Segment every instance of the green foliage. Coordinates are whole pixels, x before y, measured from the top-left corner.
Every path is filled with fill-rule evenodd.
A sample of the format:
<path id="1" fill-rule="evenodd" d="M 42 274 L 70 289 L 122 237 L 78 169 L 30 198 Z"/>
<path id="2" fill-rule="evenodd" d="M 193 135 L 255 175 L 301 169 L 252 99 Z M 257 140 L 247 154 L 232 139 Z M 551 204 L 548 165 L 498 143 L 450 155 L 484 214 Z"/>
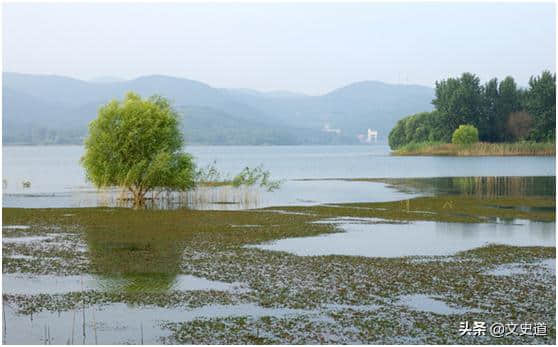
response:
<path id="1" fill-rule="evenodd" d="M 522 100 L 523 92 L 519 90 L 513 78 L 509 76 L 499 83 L 496 78 L 489 81 L 483 88 L 483 97 L 482 112 L 479 117 L 481 121 L 478 125 L 480 139 L 487 142 L 500 142 L 513 140 L 513 137 L 506 130 L 506 126 L 509 116 L 513 113 L 520 111 L 522 108 L 521 104 Z"/>
<path id="2" fill-rule="evenodd" d="M 406 144 L 405 133 L 405 123 L 406 121 L 409 117 L 401 119 L 397 122 L 395 126 L 390 132 L 388 138 L 388 143 L 391 149 L 396 149 L 400 147 L 405 144 Z"/>
<path id="3" fill-rule="evenodd" d="M 477 128 L 471 125 L 460 125 L 458 129 L 456 129 L 452 136 L 452 143 L 460 145 L 468 145 L 476 143 L 479 141 L 479 136 Z"/>
<path id="4" fill-rule="evenodd" d="M 478 116 L 482 110 L 482 89 L 480 85 L 480 79 L 476 76 L 470 73 L 463 73 L 460 78 L 451 78 L 436 83 L 436 98 L 432 101 L 436 108 L 443 114 L 447 115 L 445 125 L 450 133 L 461 124 L 471 124 L 478 126 L 479 120 Z"/>
<path id="5" fill-rule="evenodd" d="M 556 115 L 556 75 L 551 74 L 549 71 L 545 71 L 538 77 L 531 77 L 529 84 L 529 89 L 525 97 L 525 107 L 529 114 L 533 116 L 534 120 L 533 130 L 531 132 L 531 139 L 537 141 L 555 141 Z"/>
<path id="6" fill-rule="evenodd" d="M 182 152 L 183 140 L 177 115 L 166 99 L 156 96 L 145 99 L 134 93 L 128 93 L 122 102 L 114 100 L 100 108 L 97 118 L 90 123 L 88 136 L 85 141 L 85 154 L 81 160 L 86 172 L 87 179 L 98 187 L 118 186 L 128 190 L 134 195 L 134 206 L 143 206 L 146 193 L 153 190 L 186 190 L 194 185 L 194 164 L 190 155 Z"/>
<path id="7" fill-rule="evenodd" d="M 444 140 L 443 135 L 443 131 L 444 127 L 443 123 L 443 119 L 438 111 L 420 113 L 401 119 L 391 131 L 388 137 L 390 147 L 395 149 L 407 144 L 425 142 L 434 142 Z"/>
<path id="8" fill-rule="evenodd" d="M 460 124 L 469 124 L 478 129 L 478 137 L 483 142 L 508 142 L 523 140 L 542 142 L 555 140 L 555 119 L 556 115 L 555 94 L 555 76 L 546 70 L 539 77 L 531 77 L 528 90 L 519 89 L 510 75 L 500 82 L 495 77 L 481 87 L 479 77 L 465 72 L 460 78 L 450 78 L 436 83 L 436 96 L 433 101 L 436 111 L 412 115 L 400 120 L 391 131 L 389 137 L 389 145 L 394 150 L 413 143 L 435 142 L 439 141 L 450 142 L 452 135 Z M 524 134 L 526 128 L 528 135 Z"/>

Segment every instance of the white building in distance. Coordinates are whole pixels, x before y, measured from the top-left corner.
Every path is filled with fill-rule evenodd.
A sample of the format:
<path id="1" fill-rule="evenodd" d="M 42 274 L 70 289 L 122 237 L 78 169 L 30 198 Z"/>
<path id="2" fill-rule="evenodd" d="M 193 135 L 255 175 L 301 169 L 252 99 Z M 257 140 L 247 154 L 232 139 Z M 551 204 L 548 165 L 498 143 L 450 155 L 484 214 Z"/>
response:
<path id="1" fill-rule="evenodd" d="M 374 141 L 375 144 L 377 142 L 378 132 L 369 128 L 367 134 L 366 142 L 368 143 L 372 143 L 372 138 Z"/>

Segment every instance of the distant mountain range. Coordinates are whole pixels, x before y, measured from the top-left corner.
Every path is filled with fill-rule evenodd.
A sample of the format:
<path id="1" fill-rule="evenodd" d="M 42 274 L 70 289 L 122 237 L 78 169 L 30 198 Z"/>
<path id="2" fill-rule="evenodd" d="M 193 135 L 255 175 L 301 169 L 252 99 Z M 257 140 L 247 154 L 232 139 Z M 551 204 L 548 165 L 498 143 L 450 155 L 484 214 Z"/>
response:
<path id="1" fill-rule="evenodd" d="M 385 141 L 389 132 L 398 120 L 412 113 L 432 110 L 433 88 L 411 85 L 395 85 L 372 81 L 357 82 L 320 96 L 312 96 L 286 91 L 263 92 L 247 89 L 220 89 L 193 80 L 158 75 L 146 76 L 124 81 L 109 77 L 86 81 L 61 76 L 3 73 L 3 144 L 81 144 L 87 132 L 87 124 L 96 117 L 99 106 L 114 98 L 121 99 L 127 91 L 134 91 L 144 96 L 156 94 L 169 98 L 183 118 L 182 122 L 187 144 L 252 144 L 350 144 L 359 143 L 358 134 L 366 134 L 368 127 L 378 131 L 378 141 Z"/>

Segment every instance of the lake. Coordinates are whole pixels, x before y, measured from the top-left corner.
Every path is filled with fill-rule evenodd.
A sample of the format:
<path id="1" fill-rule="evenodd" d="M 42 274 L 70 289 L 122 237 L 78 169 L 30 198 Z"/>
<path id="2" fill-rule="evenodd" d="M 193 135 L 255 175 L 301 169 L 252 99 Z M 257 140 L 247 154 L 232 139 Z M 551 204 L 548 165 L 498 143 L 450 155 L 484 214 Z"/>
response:
<path id="1" fill-rule="evenodd" d="M 298 179 L 350 178 L 404 178 L 427 177 L 496 176 L 555 176 L 555 157 L 409 157 L 391 156 L 389 147 L 384 145 L 364 146 L 187 146 L 186 150 L 194 156 L 198 165 L 202 167 L 214 162 L 220 171 L 231 176 L 240 172 L 243 168 L 261 165 L 271 172 L 272 178 L 284 180 L 280 190 L 272 193 L 244 189 L 240 191 L 228 188 L 213 189 L 206 202 L 191 207 L 206 209 L 231 209 L 264 207 L 278 205 L 305 205 L 309 204 L 399 200 L 414 196 L 386 188 L 386 184 L 336 181 L 294 181 Z M 88 207 L 106 204 L 106 196 L 100 196 L 86 180 L 79 161 L 84 151 L 83 146 L 3 146 L 3 178 L 5 182 L 3 200 L 3 207 Z M 31 187 L 23 188 L 22 183 L 25 179 L 31 182 Z"/>
<path id="2" fill-rule="evenodd" d="M 283 184 L 271 193 L 257 187 L 204 187 L 185 193 L 183 201 L 163 211 L 101 208 L 68 210 L 64 207 L 118 206 L 114 191 L 99 192 L 86 182 L 79 160 L 83 153 L 83 146 L 3 146 L 3 207 L 56 208 L 35 210 L 5 209 L 2 230 L 3 261 L 4 343 L 106 344 L 145 343 L 259 342 L 262 336 L 278 343 L 322 343 L 321 336 L 328 336 L 330 343 L 369 343 L 372 335 L 380 342 L 427 342 L 411 327 L 427 325 L 437 334 L 458 343 L 479 343 L 475 340 L 452 340 L 457 335 L 442 322 L 472 315 L 481 321 L 499 321 L 514 314 L 520 322 L 535 319 L 554 327 L 555 305 L 555 157 L 392 157 L 387 146 L 187 146 L 201 167 L 214 162 L 218 169 L 231 175 L 260 164 Z M 377 330 L 387 322 L 394 325 L 394 330 Z M 501 300 L 503 291 L 514 310 Z M 22 187 L 23 180 L 32 182 L 29 188 Z M 527 343 L 550 342 L 534 338 Z"/>

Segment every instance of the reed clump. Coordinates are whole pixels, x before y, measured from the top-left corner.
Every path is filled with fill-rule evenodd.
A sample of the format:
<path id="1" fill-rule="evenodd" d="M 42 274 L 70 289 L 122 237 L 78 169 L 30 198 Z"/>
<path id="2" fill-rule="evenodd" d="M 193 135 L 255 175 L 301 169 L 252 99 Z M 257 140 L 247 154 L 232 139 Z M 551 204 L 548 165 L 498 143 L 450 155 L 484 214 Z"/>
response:
<path id="1" fill-rule="evenodd" d="M 555 143 L 551 142 L 544 143 L 532 142 L 498 143 L 491 143 L 483 142 L 467 145 L 463 145 L 435 142 L 437 143 L 424 142 L 426 143 L 412 143 L 404 146 L 392 152 L 395 155 L 421 155 L 428 156 L 432 155 L 447 156 L 555 156 Z"/>

